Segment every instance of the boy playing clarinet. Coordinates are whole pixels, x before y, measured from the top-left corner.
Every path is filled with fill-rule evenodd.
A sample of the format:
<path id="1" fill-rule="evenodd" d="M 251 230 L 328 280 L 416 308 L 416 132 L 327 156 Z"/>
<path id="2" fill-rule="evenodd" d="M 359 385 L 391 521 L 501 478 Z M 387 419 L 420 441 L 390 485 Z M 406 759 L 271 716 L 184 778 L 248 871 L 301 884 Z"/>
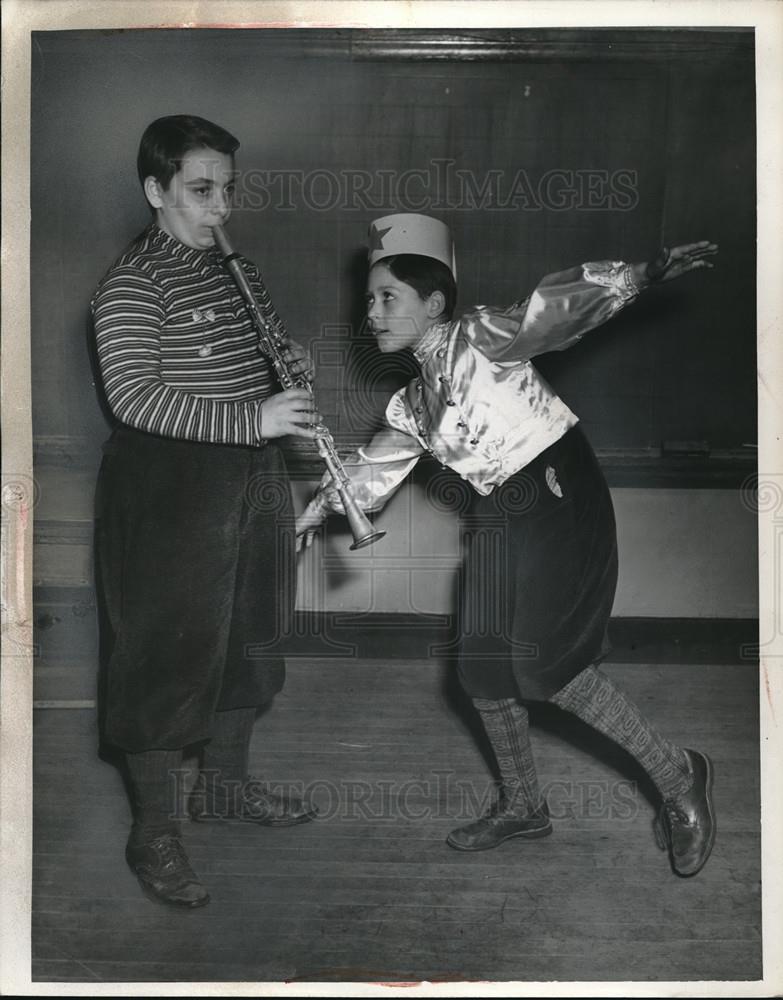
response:
<path id="1" fill-rule="evenodd" d="M 135 816 L 125 854 L 143 889 L 159 901 L 185 907 L 203 906 L 210 897 L 190 865 L 180 835 L 175 777 L 185 747 L 203 745 L 202 769 L 187 806 L 193 820 L 226 818 L 284 827 L 313 819 L 314 811 L 292 796 L 274 794 L 264 785 L 246 780 L 248 752 L 256 711 L 283 688 L 284 668 L 280 645 L 294 608 L 294 523 L 288 474 L 276 439 L 288 434 L 313 439 L 319 418 L 306 387 L 282 391 L 266 358 L 259 352 L 255 327 L 213 241 L 212 227 L 224 224 L 230 215 L 238 141 L 221 127 L 195 116 L 179 115 L 157 119 L 143 132 L 138 155 L 138 175 L 154 218 L 107 272 L 92 301 L 97 356 L 106 399 L 117 422 L 105 451 L 98 482 L 96 541 L 101 592 L 110 630 L 102 712 L 102 740 L 123 751 Z M 290 340 L 286 354 L 292 373 L 310 373 L 304 350 Z M 257 268 L 242 261 L 260 298 L 265 294 Z"/>

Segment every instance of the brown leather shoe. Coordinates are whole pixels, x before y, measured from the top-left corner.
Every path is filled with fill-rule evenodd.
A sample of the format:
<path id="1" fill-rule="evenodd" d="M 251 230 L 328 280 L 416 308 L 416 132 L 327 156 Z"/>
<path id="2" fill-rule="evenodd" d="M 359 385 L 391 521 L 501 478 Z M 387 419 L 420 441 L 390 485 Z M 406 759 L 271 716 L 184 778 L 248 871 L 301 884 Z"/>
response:
<path id="1" fill-rule="evenodd" d="M 485 817 L 452 831 L 445 841 L 452 848 L 463 851 L 477 851 L 495 848 L 508 839 L 515 838 L 535 839 L 547 836 L 553 832 L 547 805 L 545 801 L 533 812 L 523 815 L 511 809 L 501 800 Z"/>
<path id="2" fill-rule="evenodd" d="M 713 768 L 710 758 L 695 750 L 683 749 L 694 777 L 693 785 L 688 792 L 675 798 L 663 800 L 655 825 L 656 838 L 662 850 L 668 849 L 673 870 L 678 876 L 689 877 L 695 875 L 702 869 L 709 857 L 714 844 L 717 826 L 712 798 Z"/>
<path id="3" fill-rule="evenodd" d="M 223 785 L 212 780 L 208 781 L 201 772 L 188 800 L 188 812 L 192 820 L 200 822 L 222 819 L 236 821 L 252 822 L 264 826 L 286 827 L 308 822 L 316 818 L 318 812 L 316 808 L 308 806 L 296 796 L 271 792 L 267 785 L 251 777 L 241 788 L 236 784 Z"/>
<path id="4" fill-rule="evenodd" d="M 164 834 L 148 839 L 138 839 L 132 834 L 126 847 L 126 858 L 131 869 L 138 879 L 145 893 L 158 901 L 181 907 L 194 908 L 206 905 L 211 898 L 190 866 L 184 847 L 179 837 L 173 834 Z"/>

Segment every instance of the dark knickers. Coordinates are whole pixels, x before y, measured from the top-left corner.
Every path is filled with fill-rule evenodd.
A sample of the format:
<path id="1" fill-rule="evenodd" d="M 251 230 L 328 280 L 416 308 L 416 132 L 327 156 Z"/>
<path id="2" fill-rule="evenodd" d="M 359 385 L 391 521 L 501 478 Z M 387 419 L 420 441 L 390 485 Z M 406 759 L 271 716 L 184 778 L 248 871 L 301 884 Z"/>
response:
<path id="1" fill-rule="evenodd" d="M 96 498 L 96 547 L 104 626 L 101 710 L 103 739 L 130 752 L 181 747 L 210 738 L 214 710 L 264 705 L 282 688 L 284 679 L 283 642 L 290 629 L 295 593 L 294 518 L 288 476 L 279 447 L 248 448 L 176 441 L 122 428 L 115 431 L 105 449 Z"/>
<path id="2" fill-rule="evenodd" d="M 516 698 L 546 700 L 586 667 L 608 653 L 606 630 L 615 595 L 618 568 L 615 520 L 609 490 L 590 446 L 578 425 L 487 497 L 476 497 L 462 524 L 466 552 L 461 581 L 459 679 L 471 697 L 491 699 Z"/>

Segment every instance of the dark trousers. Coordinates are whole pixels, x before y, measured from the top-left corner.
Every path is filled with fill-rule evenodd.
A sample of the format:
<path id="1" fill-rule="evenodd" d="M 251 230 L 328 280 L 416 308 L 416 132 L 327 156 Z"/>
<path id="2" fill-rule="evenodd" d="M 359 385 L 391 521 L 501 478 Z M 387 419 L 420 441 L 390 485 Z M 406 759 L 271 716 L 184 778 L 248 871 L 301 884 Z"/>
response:
<path id="1" fill-rule="evenodd" d="M 266 704 L 284 683 L 284 640 L 290 630 L 295 598 L 294 518 L 287 470 L 280 450 L 273 444 L 258 449 L 176 441 L 122 428 L 115 431 L 105 449 L 96 498 L 96 548 L 106 632 L 102 646 L 105 656 L 101 711 L 103 740 L 127 751 L 182 747 L 210 738 L 214 711 Z"/>
<path id="2" fill-rule="evenodd" d="M 487 497 L 476 496 L 463 521 L 464 554 L 460 619 L 459 677 L 464 688 L 471 697 L 490 699 L 514 698 L 547 700 L 586 667 L 609 652 L 606 629 L 614 601 L 618 571 L 616 528 L 610 492 L 590 445 L 577 425 Z"/>

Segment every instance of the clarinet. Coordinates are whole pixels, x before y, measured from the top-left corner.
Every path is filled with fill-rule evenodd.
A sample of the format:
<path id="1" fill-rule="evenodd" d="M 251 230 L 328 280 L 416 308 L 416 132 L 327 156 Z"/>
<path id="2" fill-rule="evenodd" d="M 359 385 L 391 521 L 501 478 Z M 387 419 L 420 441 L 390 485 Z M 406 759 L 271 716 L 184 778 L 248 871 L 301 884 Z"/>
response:
<path id="1" fill-rule="evenodd" d="M 233 249 L 222 226 L 213 227 L 215 242 L 230 273 L 244 301 L 259 338 L 259 349 L 269 358 L 282 389 L 303 388 L 313 395 L 312 385 L 303 374 L 292 374 L 284 357 L 283 341 L 288 335 L 282 320 L 273 305 L 265 286 L 261 282 L 261 302 L 257 299 L 237 253 Z M 333 436 L 322 421 L 315 426 L 317 448 L 343 504 L 354 540 L 349 549 L 354 550 L 367 546 L 384 537 L 386 532 L 375 528 L 357 504 L 350 481 L 337 451 Z"/>

